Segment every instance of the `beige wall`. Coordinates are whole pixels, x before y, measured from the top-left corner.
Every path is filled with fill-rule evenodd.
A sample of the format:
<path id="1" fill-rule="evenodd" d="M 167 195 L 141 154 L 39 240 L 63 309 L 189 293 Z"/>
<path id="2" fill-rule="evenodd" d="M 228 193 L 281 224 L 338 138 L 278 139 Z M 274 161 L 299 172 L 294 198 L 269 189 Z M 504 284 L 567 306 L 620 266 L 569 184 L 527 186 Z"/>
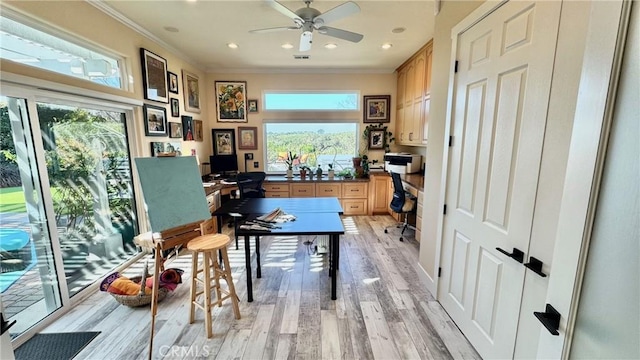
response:
<path id="1" fill-rule="evenodd" d="M 431 105 L 428 129 L 429 136 L 426 157 L 425 192 L 422 232 L 419 261 L 422 267 L 432 279 L 438 274 L 435 265 L 437 256 L 436 252 L 438 220 L 441 210 L 438 203 L 441 190 L 442 162 L 449 82 L 451 59 L 451 28 L 483 3 L 483 1 L 442 1 L 441 6 L 441 11 L 436 17 L 432 66 Z"/>
<path id="2" fill-rule="evenodd" d="M 59 83 L 134 99 L 143 100 L 140 48 L 145 48 L 167 60 L 168 70 L 179 75 L 182 80 L 181 70 L 184 69 L 196 74 L 204 81 L 205 73 L 174 54 L 164 49 L 159 45 L 83 1 L 5 1 L 1 4 L 37 21 L 55 28 L 76 38 L 82 39 L 113 54 L 124 56 L 126 66 L 132 79 L 128 91 L 109 88 L 90 82 L 2 60 L 0 66 L 4 71 Z M 150 156 L 150 142 L 181 140 L 164 137 L 145 137 L 142 122 L 136 121 L 134 130 L 140 143 L 143 156 Z M 201 160 L 208 157 L 210 150 L 210 135 L 205 134 L 205 142 L 183 142 L 183 153 L 190 154 L 191 148 L 195 149 Z M 181 115 L 191 115 L 195 119 L 207 119 L 208 102 L 202 101 L 202 114 L 184 113 L 184 102 L 182 84 L 179 84 L 180 94 L 170 94 L 171 97 L 176 97 L 180 100 Z M 152 101 L 144 101 L 150 104 L 166 107 L 169 121 L 180 122 L 180 118 L 171 118 L 170 105 Z M 136 112 L 137 119 L 141 118 L 143 112 L 139 108 Z M 201 89 L 203 99 L 206 98 L 206 89 Z"/>
<path id="3" fill-rule="evenodd" d="M 238 123 L 218 122 L 216 112 L 212 110 L 205 124 L 205 131 L 211 138 L 211 128 L 236 128 L 240 126 L 254 126 L 258 128 L 258 150 L 238 150 L 239 168 L 243 168 L 245 152 L 253 152 L 255 161 L 260 161 L 259 169 L 254 169 L 249 163 L 249 170 L 260 170 L 264 168 L 263 135 L 263 129 L 262 125 L 264 120 L 336 120 L 347 119 L 354 120 L 360 123 L 360 133 L 364 128 L 362 111 L 321 112 L 265 111 L 261 110 L 263 105 L 262 95 L 265 90 L 356 90 L 360 92 L 360 96 L 369 95 L 391 95 L 391 109 L 395 108 L 396 80 L 396 74 L 275 74 L 241 73 L 225 74 L 207 73 L 205 85 L 210 96 L 203 100 L 209 103 L 211 109 L 215 109 L 214 86 L 215 81 L 247 81 L 247 87 L 248 99 L 259 99 L 259 113 L 248 114 L 248 123 Z M 368 151 L 371 160 L 375 159 L 382 160 L 383 150 Z M 388 125 L 391 132 L 395 127 L 395 113 L 391 111 L 391 121 Z M 366 150 L 366 142 L 361 140 L 361 151 Z M 213 151 L 210 147 L 209 152 Z M 392 146 L 392 150 L 396 147 Z"/>

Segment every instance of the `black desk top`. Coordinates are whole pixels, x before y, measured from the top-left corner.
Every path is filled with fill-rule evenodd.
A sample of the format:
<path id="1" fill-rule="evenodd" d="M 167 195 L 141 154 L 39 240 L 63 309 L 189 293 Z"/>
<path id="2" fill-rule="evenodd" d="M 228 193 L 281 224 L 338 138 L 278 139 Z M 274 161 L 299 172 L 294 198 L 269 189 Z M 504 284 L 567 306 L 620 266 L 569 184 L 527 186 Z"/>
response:
<path id="1" fill-rule="evenodd" d="M 268 231 L 244 230 L 239 227 L 236 233 L 239 236 L 266 236 L 289 235 L 343 235 L 345 232 L 340 216 L 336 212 L 314 213 L 307 212 L 296 214 L 297 219 L 293 221 L 275 224 L 281 229 L 272 229 Z M 252 220 L 259 216 L 258 214 L 253 214 L 246 220 Z M 239 224 L 244 224 L 244 221 Z"/>
<path id="2" fill-rule="evenodd" d="M 334 197 L 322 197 L 318 198 L 312 197 L 306 198 L 255 198 L 232 200 L 227 201 L 219 208 L 212 213 L 213 216 L 224 215 L 231 213 L 248 214 L 265 214 L 279 207 L 287 213 L 292 214 L 297 216 L 302 213 L 330 213 L 343 214 L 343 209 L 338 199 Z"/>

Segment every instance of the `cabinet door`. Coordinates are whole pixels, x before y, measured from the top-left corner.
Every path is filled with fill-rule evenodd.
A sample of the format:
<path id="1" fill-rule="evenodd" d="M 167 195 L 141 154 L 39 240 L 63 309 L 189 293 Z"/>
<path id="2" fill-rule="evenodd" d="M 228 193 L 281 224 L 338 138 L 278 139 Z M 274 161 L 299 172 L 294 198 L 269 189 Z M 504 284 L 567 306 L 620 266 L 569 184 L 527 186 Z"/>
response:
<path id="1" fill-rule="evenodd" d="M 389 208 L 390 198 L 388 198 L 388 193 L 389 185 L 391 178 L 387 175 L 382 175 L 378 176 L 373 176 L 369 185 L 372 186 L 370 199 L 370 206 L 372 214 L 388 213 Z"/>
<path id="2" fill-rule="evenodd" d="M 425 79 L 425 91 L 424 89 L 425 96 L 430 96 L 431 85 L 432 73 L 432 62 L 433 46 L 433 42 L 429 42 L 431 43 L 427 46 L 426 52 L 426 56 Z"/>
<path id="3" fill-rule="evenodd" d="M 396 108 L 399 109 L 404 107 L 405 98 L 405 94 L 406 72 L 406 68 L 405 68 L 398 70 L 397 81 L 397 99 Z"/>
<path id="4" fill-rule="evenodd" d="M 421 139 L 422 144 L 427 144 L 428 138 L 428 127 L 430 111 L 430 98 L 426 97 L 424 100 L 422 111 L 423 112 L 422 125 L 422 134 Z"/>
<path id="5" fill-rule="evenodd" d="M 415 67 L 414 79 L 413 102 L 415 103 L 419 101 L 421 102 L 424 95 L 425 89 L 425 77 L 427 64 L 426 53 L 426 49 L 424 49 L 419 52 L 414 61 Z"/>

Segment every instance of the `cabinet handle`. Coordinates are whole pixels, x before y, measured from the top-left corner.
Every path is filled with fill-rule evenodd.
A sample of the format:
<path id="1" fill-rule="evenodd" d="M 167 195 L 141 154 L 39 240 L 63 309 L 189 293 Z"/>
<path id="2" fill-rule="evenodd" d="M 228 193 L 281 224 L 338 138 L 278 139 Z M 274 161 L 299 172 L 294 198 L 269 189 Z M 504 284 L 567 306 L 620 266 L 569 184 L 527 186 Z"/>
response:
<path id="1" fill-rule="evenodd" d="M 523 265 L 535 273 L 542 277 L 547 277 L 547 275 L 542 272 L 542 270 L 543 262 L 536 258 L 532 256 L 531 256 L 529 261 L 530 262 Z"/>
<path id="2" fill-rule="evenodd" d="M 409 134 L 409 141 L 412 141 L 413 139 L 412 135 L 414 134 L 411 132 Z"/>
<path id="3" fill-rule="evenodd" d="M 545 312 L 533 312 L 534 316 L 539 320 L 552 335 L 557 336 L 559 335 L 558 329 L 559 329 L 560 320 L 561 316 L 557 310 L 550 304 L 546 304 Z"/>
<path id="4" fill-rule="evenodd" d="M 520 263 L 523 263 L 524 257 L 524 253 L 520 250 L 514 247 L 512 253 L 508 253 L 508 252 L 496 246 L 496 250 L 511 258 Z"/>

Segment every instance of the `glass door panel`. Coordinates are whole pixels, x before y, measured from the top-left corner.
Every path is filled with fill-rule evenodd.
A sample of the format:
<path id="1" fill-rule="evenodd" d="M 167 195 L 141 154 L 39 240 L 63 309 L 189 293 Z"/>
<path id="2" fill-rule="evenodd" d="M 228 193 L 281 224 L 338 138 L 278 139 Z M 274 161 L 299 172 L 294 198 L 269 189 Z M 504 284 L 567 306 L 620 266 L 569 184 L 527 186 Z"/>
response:
<path id="1" fill-rule="evenodd" d="M 70 297 L 109 272 L 137 253 L 133 240 L 137 227 L 130 161 L 124 112 L 99 110 L 80 107 L 38 102 L 37 107 L 56 222 L 56 227 L 68 289 Z"/>
<path id="2" fill-rule="evenodd" d="M 46 216 L 43 192 L 41 185 L 36 154 L 25 99 L 0 96 L 0 184 L 0 290 L 5 316 L 11 321 L 16 320 L 16 325 L 9 330 L 13 339 L 62 306 L 59 283 L 54 262 L 54 253 Z"/>

